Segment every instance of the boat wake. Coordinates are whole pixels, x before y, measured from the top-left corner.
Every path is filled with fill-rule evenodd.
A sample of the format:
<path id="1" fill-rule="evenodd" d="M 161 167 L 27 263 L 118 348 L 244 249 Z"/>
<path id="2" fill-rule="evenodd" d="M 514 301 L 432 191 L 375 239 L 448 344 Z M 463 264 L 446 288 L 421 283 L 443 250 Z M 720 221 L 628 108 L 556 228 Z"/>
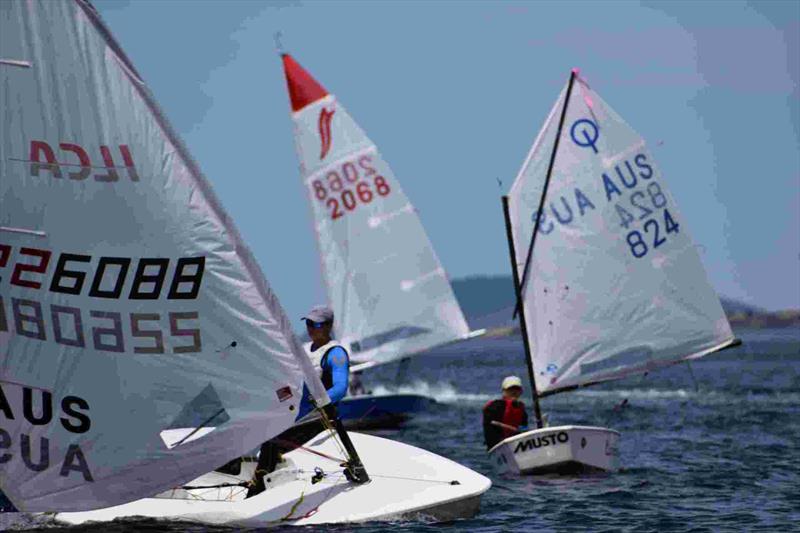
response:
<path id="1" fill-rule="evenodd" d="M 461 403 L 466 402 L 483 403 L 495 397 L 489 394 L 473 393 L 463 392 L 458 390 L 449 382 L 439 382 L 431 384 L 424 381 L 414 381 L 414 382 L 398 386 L 378 384 L 374 387 L 372 392 L 377 395 L 386 394 L 418 394 L 432 398 L 441 403 Z"/>
<path id="2" fill-rule="evenodd" d="M 544 401 L 556 404 L 566 401 L 572 404 L 576 402 L 593 402 L 606 400 L 610 402 L 617 402 L 625 399 L 644 402 L 677 401 L 690 401 L 705 405 L 721 405 L 745 401 L 751 403 L 760 403 L 776 405 L 800 405 L 800 391 L 791 390 L 787 391 L 735 391 L 679 389 L 635 388 L 624 389 L 586 389 L 574 391 L 573 395 L 569 398 L 557 395 Z M 462 391 L 457 389 L 451 382 L 443 381 L 432 383 L 419 380 L 403 385 L 376 384 L 372 389 L 375 395 L 390 394 L 418 394 L 432 398 L 441 403 L 451 404 L 458 403 L 468 403 L 481 404 L 498 397 L 500 393 L 494 394 Z"/>

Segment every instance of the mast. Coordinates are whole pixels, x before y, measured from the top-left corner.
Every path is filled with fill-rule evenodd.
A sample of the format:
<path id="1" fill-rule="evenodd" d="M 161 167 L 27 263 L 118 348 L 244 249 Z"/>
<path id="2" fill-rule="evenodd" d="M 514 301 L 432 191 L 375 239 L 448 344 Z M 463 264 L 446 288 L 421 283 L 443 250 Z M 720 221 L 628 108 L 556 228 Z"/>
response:
<path id="1" fill-rule="evenodd" d="M 529 266 L 541 219 L 541 214 L 549 185 L 570 98 L 576 75 L 576 69 L 572 69 L 560 118 L 544 184 L 536 216 L 532 235 L 521 280 L 517 270 L 516 252 L 513 238 L 513 234 L 509 210 L 508 196 L 503 196 L 502 199 L 507 236 L 511 261 L 511 267 L 514 281 L 516 298 L 516 306 L 515 315 L 518 311 L 525 350 L 526 359 L 536 420 L 538 428 L 543 428 L 543 423 L 538 393 L 536 386 L 530 343 L 527 331 L 527 326 L 522 299 L 522 287 L 526 280 Z"/>
<path id="2" fill-rule="evenodd" d="M 536 215 L 531 241 L 527 254 L 520 283 L 520 292 L 525 284 L 528 276 L 530 263 L 534 246 L 538 232 L 542 211 L 548 190 L 556 155 L 558 148 L 569 102 L 577 71 L 577 69 L 573 69 L 571 72 L 563 106 L 549 163 L 544 185 Z M 517 299 L 515 313 L 521 312 L 521 293 Z"/>
<path id="3" fill-rule="evenodd" d="M 525 358 L 527 366 L 530 383 L 537 428 L 543 428 L 543 423 L 540 405 L 536 385 L 531 351 L 524 310 L 524 306 L 521 305 L 522 299 L 520 280 L 516 265 L 516 254 L 509 211 L 508 196 L 503 196 L 502 200 L 511 264 L 511 268 L 514 282 L 516 298 L 519 304 L 519 317 L 525 352 Z"/>

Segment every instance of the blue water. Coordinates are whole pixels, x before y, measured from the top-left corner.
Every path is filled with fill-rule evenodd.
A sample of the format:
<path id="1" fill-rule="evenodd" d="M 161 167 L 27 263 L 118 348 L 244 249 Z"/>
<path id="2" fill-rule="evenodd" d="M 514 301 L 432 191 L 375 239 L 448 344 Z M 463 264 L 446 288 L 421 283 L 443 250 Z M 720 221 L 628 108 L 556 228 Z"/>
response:
<path id="1" fill-rule="evenodd" d="M 447 524 L 393 523 L 391 529 L 398 532 L 465 531 L 479 532 L 556 530 L 627 531 L 800 531 L 800 329 L 737 331 L 745 346 L 693 362 L 694 380 L 686 365 L 680 365 L 649 375 L 547 398 L 542 403 L 553 424 L 572 423 L 606 425 L 622 432 L 620 447 L 621 471 L 612 475 L 588 477 L 502 477 L 493 471 L 481 441 L 480 412 L 482 405 L 496 394 L 501 379 L 508 374 L 526 375 L 519 338 L 479 339 L 417 357 L 411 364 L 409 385 L 394 386 L 394 367 L 383 368 L 368 377 L 373 389 L 415 391 L 433 395 L 442 405 L 412 421 L 405 429 L 378 433 L 447 456 L 491 477 L 495 483 L 484 499 L 481 512 L 476 518 Z M 187 524 L 136 520 L 79 529 L 95 531 L 230 531 L 223 528 L 205 528 Z M 385 532 L 387 524 L 368 524 L 359 526 L 325 527 L 329 531 Z M 0 528 L 10 526 L 7 518 L 0 516 Z M 627 408 L 613 410 L 627 397 Z M 39 522 L 26 520 L 27 528 Z"/>

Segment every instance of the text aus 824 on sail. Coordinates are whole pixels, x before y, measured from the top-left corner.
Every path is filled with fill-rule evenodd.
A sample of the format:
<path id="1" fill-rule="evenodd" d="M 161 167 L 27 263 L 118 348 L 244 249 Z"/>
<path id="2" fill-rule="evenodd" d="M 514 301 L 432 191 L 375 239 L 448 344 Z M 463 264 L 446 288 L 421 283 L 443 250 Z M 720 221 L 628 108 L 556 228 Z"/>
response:
<path id="1" fill-rule="evenodd" d="M 632 157 L 621 161 L 599 176 L 602 182 L 606 204 L 610 207 L 603 214 L 611 219 L 610 227 L 619 226 L 622 230 L 631 255 L 636 258 L 645 257 L 650 250 L 657 248 L 667 242 L 668 234 L 679 232 L 679 225 L 668 208 L 668 200 L 665 192 L 654 178 L 654 171 L 645 153 L 639 153 Z M 597 209 L 597 203 L 591 191 L 586 193 L 578 187 L 574 187 L 573 194 L 563 194 L 551 199 L 543 206 L 538 231 L 542 235 L 550 235 L 558 225 L 566 226 L 576 222 L 590 212 Z M 532 218 L 535 222 L 535 212 Z"/>

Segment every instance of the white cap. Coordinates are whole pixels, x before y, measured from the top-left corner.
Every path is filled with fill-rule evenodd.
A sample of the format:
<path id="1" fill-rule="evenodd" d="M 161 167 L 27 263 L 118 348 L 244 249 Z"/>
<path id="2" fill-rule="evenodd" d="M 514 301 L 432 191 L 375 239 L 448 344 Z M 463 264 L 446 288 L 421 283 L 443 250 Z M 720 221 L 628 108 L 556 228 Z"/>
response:
<path id="1" fill-rule="evenodd" d="M 521 379 L 517 376 L 509 376 L 504 378 L 502 382 L 501 389 L 505 390 L 512 387 L 518 387 L 522 388 L 522 383 Z"/>

